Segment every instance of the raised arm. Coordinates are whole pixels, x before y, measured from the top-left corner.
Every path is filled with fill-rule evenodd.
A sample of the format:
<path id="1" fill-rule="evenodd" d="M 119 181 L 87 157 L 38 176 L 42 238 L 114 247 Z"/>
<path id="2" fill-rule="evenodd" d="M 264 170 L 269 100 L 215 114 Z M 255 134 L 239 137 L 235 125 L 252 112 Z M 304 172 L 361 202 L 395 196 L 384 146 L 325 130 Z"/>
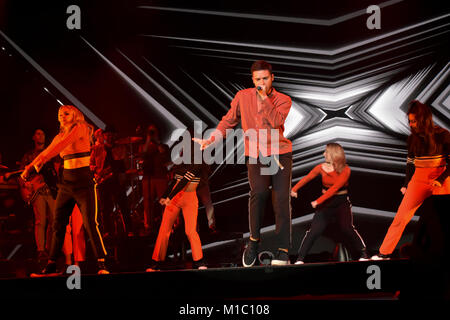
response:
<path id="1" fill-rule="evenodd" d="M 321 166 L 321 164 L 320 164 L 315 167 L 304 177 L 292 188 L 292 192 L 296 192 L 305 185 L 320 174 Z"/>
<path id="2" fill-rule="evenodd" d="M 231 107 L 225 116 L 224 115 L 214 131 L 213 131 L 208 139 L 202 140 L 204 139 L 193 138 L 193 141 L 201 145 L 201 150 L 203 150 L 211 144 L 216 141 L 223 139 L 226 135 L 226 130 L 235 127 L 240 121 L 240 106 L 239 104 L 241 92 L 238 92 L 233 99 L 231 103 Z"/>
<path id="3" fill-rule="evenodd" d="M 62 151 L 69 145 L 74 142 L 79 138 L 85 129 L 81 124 L 76 124 L 70 131 L 63 135 L 61 133 L 56 136 L 48 147 L 39 154 L 30 164 L 26 166 L 26 173 L 33 167 L 39 172 L 43 165 Z M 26 174 L 23 176 L 26 177 Z"/>

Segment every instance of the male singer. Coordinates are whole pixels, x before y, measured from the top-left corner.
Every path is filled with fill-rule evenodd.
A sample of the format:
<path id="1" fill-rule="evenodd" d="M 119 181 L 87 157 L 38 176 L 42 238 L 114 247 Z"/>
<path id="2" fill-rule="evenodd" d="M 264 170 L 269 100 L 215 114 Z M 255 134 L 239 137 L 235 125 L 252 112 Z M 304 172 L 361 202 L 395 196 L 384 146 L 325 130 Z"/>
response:
<path id="1" fill-rule="evenodd" d="M 251 69 L 252 79 L 255 87 L 242 90 L 237 93 L 231 103 L 231 107 L 227 113 L 222 119 L 215 130 L 207 140 L 193 138 L 204 149 L 212 143 L 225 137 L 227 129 L 231 129 L 241 122 L 244 134 L 245 153 L 250 187 L 249 210 L 249 217 L 250 239 L 243 253 L 242 262 L 244 267 L 252 267 L 256 261 L 260 236 L 260 230 L 267 198 L 272 194 L 273 207 L 276 223 L 276 238 L 278 249 L 275 257 L 272 261 L 272 265 L 285 265 L 289 264 L 288 250 L 291 242 L 291 217 L 290 196 L 292 161 L 292 142 L 283 136 L 285 121 L 291 106 L 291 98 L 275 90 L 272 86 L 274 78 L 271 65 L 265 61 L 260 60 L 253 63 Z M 268 170 L 269 166 L 275 170 Z"/>

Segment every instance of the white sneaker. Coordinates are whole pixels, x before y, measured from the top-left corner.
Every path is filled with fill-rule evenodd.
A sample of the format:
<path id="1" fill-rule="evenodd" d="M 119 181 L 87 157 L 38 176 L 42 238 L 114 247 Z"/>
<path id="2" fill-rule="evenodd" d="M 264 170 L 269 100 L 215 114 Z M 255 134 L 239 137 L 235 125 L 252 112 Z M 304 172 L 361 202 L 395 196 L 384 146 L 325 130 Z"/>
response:
<path id="1" fill-rule="evenodd" d="M 276 266 L 289 265 L 290 263 L 291 262 L 284 260 L 279 260 L 275 259 L 271 261 L 271 265 L 278 265 Z"/>
<path id="2" fill-rule="evenodd" d="M 289 265 L 290 263 L 289 257 L 288 253 L 282 250 L 278 250 L 275 258 L 271 260 L 271 265 L 281 266 L 284 265 Z"/>
<path id="3" fill-rule="evenodd" d="M 299 265 L 304 264 L 304 262 L 300 260 L 299 260 L 295 262 L 295 265 Z"/>
<path id="4" fill-rule="evenodd" d="M 369 258 L 360 258 L 359 261 L 368 261 L 371 259 Z"/>
<path id="5" fill-rule="evenodd" d="M 377 254 L 379 255 L 375 255 L 370 258 L 370 260 L 389 260 L 390 258 L 389 256 L 381 254 Z"/>

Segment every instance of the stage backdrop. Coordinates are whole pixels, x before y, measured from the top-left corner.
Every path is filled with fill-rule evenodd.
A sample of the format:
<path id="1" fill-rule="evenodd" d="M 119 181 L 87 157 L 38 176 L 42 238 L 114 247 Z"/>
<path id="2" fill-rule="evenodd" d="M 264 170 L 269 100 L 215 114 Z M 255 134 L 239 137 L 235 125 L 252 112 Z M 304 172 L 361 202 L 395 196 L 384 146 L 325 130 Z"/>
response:
<path id="1" fill-rule="evenodd" d="M 253 60 L 264 59 L 273 65 L 275 78 L 274 87 L 292 98 L 293 104 L 285 125 L 285 134 L 293 143 L 293 184 L 321 161 L 325 144 L 338 141 L 345 149 L 351 171 L 350 196 L 356 213 L 374 217 L 392 217 L 401 200 L 400 188 L 403 182 L 406 157 L 405 145 L 409 129 L 405 112 L 410 101 L 416 99 L 431 105 L 436 124 L 449 129 L 450 104 L 449 67 L 450 12 L 448 3 L 435 5 L 430 1 L 377 0 L 365 1 L 191 1 L 60 1 L 56 4 L 50 1 L 28 2 L 15 0 L 3 1 L 0 9 L 1 147 L 4 162 L 11 168 L 31 146 L 31 136 L 35 128 L 44 128 L 49 139 L 57 133 L 57 110 L 61 104 L 75 104 L 96 127 L 115 126 L 121 137 L 137 136 L 136 127 L 157 124 L 165 142 L 172 146 L 171 135 L 175 129 L 192 126 L 198 120 L 207 128 L 213 128 L 227 111 L 231 100 L 238 90 L 252 86 L 250 68 Z M 249 188 L 245 164 L 214 164 L 210 181 L 218 227 L 223 230 L 248 232 L 247 205 Z M 309 203 L 320 195 L 320 181 L 314 181 L 292 201 L 294 219 L 313 213 Z M 269 204 L 264 224 L 270 227 L 274 222 Z M 237 157 L 235 150 L 229 150 L 225 157 Z"/>

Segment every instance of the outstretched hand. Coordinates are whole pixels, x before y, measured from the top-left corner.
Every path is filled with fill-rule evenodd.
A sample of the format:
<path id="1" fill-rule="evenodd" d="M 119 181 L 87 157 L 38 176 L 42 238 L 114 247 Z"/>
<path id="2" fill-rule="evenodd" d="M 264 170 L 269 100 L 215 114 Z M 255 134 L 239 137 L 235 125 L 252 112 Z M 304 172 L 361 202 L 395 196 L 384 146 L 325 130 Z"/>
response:
<path id="1" fill-rule="evenodd" d="M 160 204 L 164 206 L 166 206 L 170 204 L 170 199 L 168 198 L 161 198 L 159 201 Z"/>
<path id="2" fill-rule="evenodd" d="M 34 168 L 31 166 L 25 166 L 25 168 L 24 169 L 20 175 L 20 176 L 22 180 L 27 181 L 29 179 L 31 172 L 31 170 Z"/>
<path id="3" fill-rule="evenodd" d="M 203 150 L 207 148 L 212 142 L 208 139 L 202 139 L 196 138 L 192 138 L 193 141 L 199 144 L 200 144 L 200 150 Z"/>
<path id="4" fill-rule="evenodd" d="M 291 191 L 291 197 L 297 198 L 298 196 L 297 192 Z"/>

